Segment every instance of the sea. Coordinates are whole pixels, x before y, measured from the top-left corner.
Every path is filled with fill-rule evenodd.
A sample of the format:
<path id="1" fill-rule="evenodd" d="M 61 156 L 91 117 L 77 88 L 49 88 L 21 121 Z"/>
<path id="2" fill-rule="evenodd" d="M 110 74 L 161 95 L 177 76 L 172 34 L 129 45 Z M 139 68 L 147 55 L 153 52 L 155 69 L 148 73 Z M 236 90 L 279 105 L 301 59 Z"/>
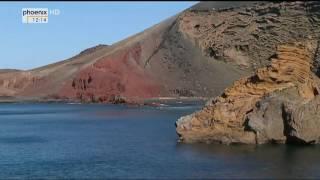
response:
<path id="1" fill-rule="evenodd" d="M 234 145 L 210 144 L 189 144 L 179 143 L 175 128 L 175 121 L 180 117 L 201 109 L 204 102 L 173 103 L 163 104 L 159 106 L 145 106 L 65 103 L 6 103 L 0 104 L 0 179 L 194 179 L 249 178 L 320 178 L 320 146 L 261 145 Z"/>

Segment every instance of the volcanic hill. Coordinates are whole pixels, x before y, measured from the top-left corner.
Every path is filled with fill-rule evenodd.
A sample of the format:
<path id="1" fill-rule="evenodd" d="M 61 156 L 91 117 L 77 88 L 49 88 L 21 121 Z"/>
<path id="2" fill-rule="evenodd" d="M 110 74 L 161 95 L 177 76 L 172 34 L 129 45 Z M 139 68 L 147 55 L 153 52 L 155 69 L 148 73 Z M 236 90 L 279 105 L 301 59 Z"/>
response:
<path id="1" fill-rule="evenodd" d="M 63 61 L 27 71 L 9 70 L 0 71 L 0 96 L 17 100 L 50 100 L 48 99 L 91 102 L 112 102 L 137 101 L 150 98 L 169 97 L 214 97 L 222 94 L 224 89 L 240 78 L 252 75 L 257 69 L 270 64 L 270 59 L 276 52 L 278 45 L 307 40 L 316 40 L 319 36 L 319 3 L 315 2 L 202 2 L 144 31 L 110 46 L 101 45 L 85 50 L 74 57 Z M 314 60 L 313 72 L 317 73 L 320 60 Z"/>

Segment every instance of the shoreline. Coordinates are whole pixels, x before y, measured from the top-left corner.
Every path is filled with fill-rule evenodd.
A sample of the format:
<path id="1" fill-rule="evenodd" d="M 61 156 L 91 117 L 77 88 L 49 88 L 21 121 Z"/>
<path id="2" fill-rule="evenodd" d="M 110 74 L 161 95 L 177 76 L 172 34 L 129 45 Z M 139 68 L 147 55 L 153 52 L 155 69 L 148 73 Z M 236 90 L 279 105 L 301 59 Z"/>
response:
<path id="1" fill-rule="evenodd" d="M 13 103 L 66 103 L 87 104 L 123 104 L 127 105 L 148 106 L 160 106 L 164 104 L 177 103 L 177 104 L 181 103 L 196 102 L 198 101 L 204 103 L 211 98 L 207 97 L 162 97 L 148 98 L 130 99 L 126 101 L 120 103 L 106 102 L 87 102 L 78 100 L 66 99 L 50 99 L 35 97 L 0 97 L 0 104 Z"/>

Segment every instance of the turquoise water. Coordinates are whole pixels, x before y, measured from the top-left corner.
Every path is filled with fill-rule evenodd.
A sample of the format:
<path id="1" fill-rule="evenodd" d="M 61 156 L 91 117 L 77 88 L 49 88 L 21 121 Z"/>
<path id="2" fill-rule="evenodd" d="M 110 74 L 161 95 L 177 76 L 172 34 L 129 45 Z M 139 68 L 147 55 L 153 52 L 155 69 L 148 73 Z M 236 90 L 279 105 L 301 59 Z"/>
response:
<path id="1" fill-rule="evenodd" d="M 277 145 L 255 146 L 236 146 L 193 144 L 178 144 L 174 123 L 178 117 L 188 114 L 200 108 L 202 104 L 192 103 L 190 104 L 174 104 L 164 107 L 133 107 L 122 105 L 76 104 L 0 104 L 0 179 L 15 178 L 91 178 L 142 178 L 146 179 L 153 178 L 221 178 L 225 177 L 234 178 L 260 178 L 320 177 L 320 146 L 309 146 L 305 147 Z"/>

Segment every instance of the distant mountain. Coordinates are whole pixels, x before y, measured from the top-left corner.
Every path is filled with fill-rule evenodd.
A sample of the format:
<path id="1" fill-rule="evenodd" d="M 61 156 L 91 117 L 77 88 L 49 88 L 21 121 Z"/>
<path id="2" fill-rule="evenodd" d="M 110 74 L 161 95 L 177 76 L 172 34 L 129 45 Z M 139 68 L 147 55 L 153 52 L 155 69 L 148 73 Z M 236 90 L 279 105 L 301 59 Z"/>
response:
<path id="1" fill-rule="evenodd" d="M 0 73 L 4 73 L 13 72 L 21 71 L 17 69 L 0 69 Z"/>
<path id="2" fill-rule="evenodd" d="M 313 4 L 308 11 L 305 11 L 305 2 L 284 2 L 280 3 L 264 2 L 232 2 L 201 2 L 170 18 L 144 31 L 110 46 L 100 45 L 83 51 L 79 54 L 69 59 L 42 67 L 26 71 L 19 71 L 0 73 L 0 96 L 8 96 L 43 100 L 50 99 L 92 102 L 118 102 L 119 100 L 136 101 L 152 98 L 165 97 L 210 97 L 220 95 L 226 87 L 230 86 L 237 79 L 252 74 L 257 68 L 262 67 L 270 63 L 268 59 L 276 52 L 276 45 L 308 38 L 315 39 L 320 28 L 317 23 L 319 19 L 313 15 L 316 11 Z"/>

